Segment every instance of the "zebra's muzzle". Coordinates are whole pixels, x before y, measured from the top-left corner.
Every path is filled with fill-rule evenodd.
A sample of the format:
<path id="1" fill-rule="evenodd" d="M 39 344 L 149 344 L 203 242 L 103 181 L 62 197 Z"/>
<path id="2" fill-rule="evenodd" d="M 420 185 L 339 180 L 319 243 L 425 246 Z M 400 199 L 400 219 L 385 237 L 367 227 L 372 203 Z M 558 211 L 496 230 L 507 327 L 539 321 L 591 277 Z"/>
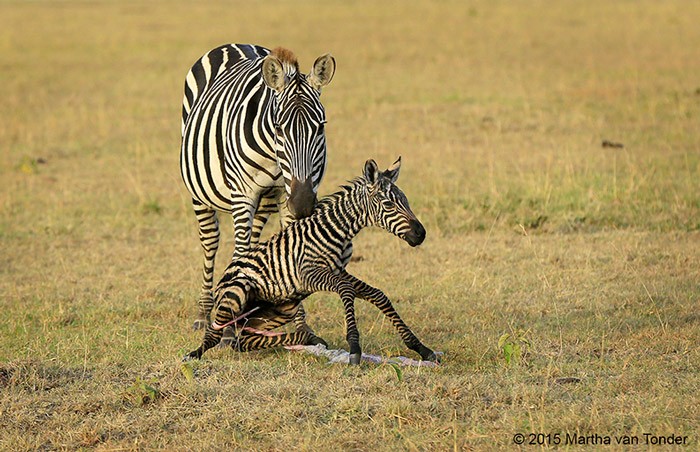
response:
<path id="1" fill-rule="evenodd" d="M 302 181 L 293 176 L 290 187 L 291 193 L 287 202 L 287 205 L 292 215 L 295 219 L 299 219 L 307 217 L 312 213 L 317 201 L 316 195 L 313 189 L 312 180 L 310 176 Z"/>
<path id="2" fill-rule="evenodd" d="M 422 224 L 417 220 L 409 220 L 409 225 L 410 229 L 405 235 L 405 240 L 410 246 L 414 247 L 419 245 L 425 240 L 426 232 Z"/>

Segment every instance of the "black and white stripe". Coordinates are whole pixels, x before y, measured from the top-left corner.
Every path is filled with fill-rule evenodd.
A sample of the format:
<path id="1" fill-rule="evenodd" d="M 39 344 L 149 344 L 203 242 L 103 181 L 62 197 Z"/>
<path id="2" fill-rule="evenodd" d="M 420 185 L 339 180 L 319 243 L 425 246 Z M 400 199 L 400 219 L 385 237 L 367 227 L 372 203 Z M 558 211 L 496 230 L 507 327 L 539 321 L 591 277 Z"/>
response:
<path id="1" fill-rule="evenodd" d="M 372 159 L 367 162 L 362 176 L 320 202 L 310 216 L 293 223 L 267 241 L 254 246 L 229 265 L 216 288 L 216 304 L 201 347 L 188 354 L 185 359 L 197 358 L 220 341 L 223 327 L 234 325 L 236 329 L 236 347 L 242 350 L 260 349 L 274 346 L 324 343 L 322 339 L 307 331 L 298 331 L 290 334 L 270 333 L 272 329 L 290 322 L 304 299 L 316 291 L 331 291 L 339 294 L 344 305 L 351 364 L 359 363 L 361 352 L 354 311 L 354 301 L 356 297 L 367 300 L 379 308 L 391 321 L 408 347 L 418 353 L 425 360 L 437 360 L 433 351 L 423 345 L 402 320 L 385 294 L 346 272 L 353 238 L 364 227 L 377 225 L 403 239 L 412 246 L 418 246 L 425 239 L 425 230 L 413 213 L 405 196 L 395 184 L 400 168 L 400 159 L 386 171 L 380 172 Z"/>
<path id="2" fill-rule="evenodd" d="M 335 60 L 329 55 L 319 56 L 308 75 L 300 73 L 295 56 L 288 50 L 280 48 L 271 50 L 255 45 L 230 44 L 214 48 L 197 61 L 186 76 L 182 112 L 182 140 L 180 164 L 183 181 L 191 194 L 204 256 L 202 284 L 196 328 L 204 326 L 213 305 L 212 290 L 215 257 L 218 249 L 220 232 L 217 212 L 225 212 L 234 216 L 235 258 L 258 241 L 261 231 L 271 213 L 279 210 L 283 224 L 309 215 L 316 201 L 316 193 L 326 168 L 325 112 L 320 100 L 321 88 L 329 83 L 335 71 Z M 304 327 L 302 308 L 298 323 Z"/>

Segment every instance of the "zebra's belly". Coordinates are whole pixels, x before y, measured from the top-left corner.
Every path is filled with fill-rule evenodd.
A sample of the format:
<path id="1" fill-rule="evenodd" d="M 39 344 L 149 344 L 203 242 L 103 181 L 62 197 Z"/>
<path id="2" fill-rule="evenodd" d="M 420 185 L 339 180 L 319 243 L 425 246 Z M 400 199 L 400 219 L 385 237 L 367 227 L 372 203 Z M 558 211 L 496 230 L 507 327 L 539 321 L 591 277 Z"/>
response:
<path id="1" fill-rule="evenodd" d="M 217 149 L 183 149 L 181 160 L 181 173 L 186 186 L 192 197 L 207 206 L 216 210 L 230 213 L 234 211 L 236 202 L 241 201 L 248 203 L 256 202 L 262 195 L 276 197 L 281 196 L 284 190 L 282 173 L 275 160 L 259 159 L 259 167 L 233 159 L 237 153 L 226 150 L 220 153 Z M 219 154 L 231 153 L 232 157 L 223 162 L 219 158 Z"/>

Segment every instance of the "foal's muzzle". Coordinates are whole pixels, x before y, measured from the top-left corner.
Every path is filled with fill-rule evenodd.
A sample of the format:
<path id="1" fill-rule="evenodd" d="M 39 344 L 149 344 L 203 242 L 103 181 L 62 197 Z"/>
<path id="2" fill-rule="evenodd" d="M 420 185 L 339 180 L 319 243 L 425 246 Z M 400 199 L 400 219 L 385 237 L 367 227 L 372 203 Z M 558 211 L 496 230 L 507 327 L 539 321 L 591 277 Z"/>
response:
<path id="1" fill-rule="evenodd" d="M 409 225 L 410 229 L 405 235 L 405 240 L 410 246 L 414 247 L 420 245 L 424 241 L 426 234 L 425 230 L 421 223 L 417 220 L 409 220 Z"/>

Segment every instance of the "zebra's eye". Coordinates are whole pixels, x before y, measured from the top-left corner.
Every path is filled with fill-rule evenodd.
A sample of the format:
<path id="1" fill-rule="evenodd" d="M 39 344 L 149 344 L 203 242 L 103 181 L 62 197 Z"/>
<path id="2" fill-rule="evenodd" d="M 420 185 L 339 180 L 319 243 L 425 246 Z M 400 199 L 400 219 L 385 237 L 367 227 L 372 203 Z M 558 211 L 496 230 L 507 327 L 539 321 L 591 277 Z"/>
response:
<path id="1" fill-rule="evenodd" d="M 395 204 L 390 200 L 388 199 L 383 199 L 379 202 L 381 202 L 383 208 L 388 209 L 393 209 Z"/>

